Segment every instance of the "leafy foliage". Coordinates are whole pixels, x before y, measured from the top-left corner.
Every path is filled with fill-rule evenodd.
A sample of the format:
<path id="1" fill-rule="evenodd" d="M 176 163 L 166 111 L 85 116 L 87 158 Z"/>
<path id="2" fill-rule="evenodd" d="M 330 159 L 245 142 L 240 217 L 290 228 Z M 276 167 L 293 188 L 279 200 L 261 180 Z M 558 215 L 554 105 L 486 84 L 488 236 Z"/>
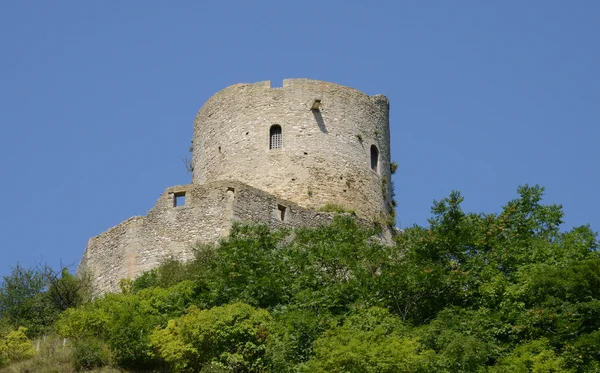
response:
<path id="1" fill-rule="evenodd" d="M 73 309 L 69 309 L 62 314 L 56 324 L 56 328 L 60 334 L 66 337 L 75 339 L 82 338 L 92 339 L 97 338 L 107 343 L 112 355 L 119 365 L 129 367 L 139 367 L 155 365 L 154 353 L 151 347 L 149 338 L 155 327 L 167 324 L 168 320 L 181 316 L 190 305 L 193 294 L 193 283 L 185 281 L 169 289 L 157 288 L 146 289 L 135 294 L 111 294 L 85 306 Z"/>
<path id="2" fill-rule="evenodd" d="M 49 324 L 51 324 L 51 320 L 45 318 L 53 313 L 49 306 L 44 300 L 42 294 L 47 284 L 42 274 L 38 271 L 34 269 L 26 269 L 17 264 L 12 270 L 10 275 L 4 276 L 0 288 L 0 315 L 8 321 L 13 327 L 22 326 L 27 328 L 32 332 L 36 332 L 40 331 Z"/>
<path id="3" fill-rule="evenodd" d="M 7 364 L 32 357 L 34 353 L 32 342 L 26 337 L 26 328 L 21 327 L 16 330 L 12 330 L 5 335 L 0 335 L 0 367 Z"/>
<path id="4" fill-rule="evenodd" d="M 378 372 L 426 372 L 432 369 L 431 363 L 433 351 L 424 350 L 418 341 L 405 335 L 406 329 L 398 318 L 391 315 L 385 309 L 377 308 L 372 308 L 356 314 L 347 318 L 343 325 L 328 331 L 315 342 L 315 357 L 303 367 L 303 371 L 310 372 Z"/>
<path id="5" fill-rule="evenodd" d="M 110 357 L 110 353 L 105 343 L 95 338 L 85 338 L 83 339 L 76 339 L 73 343 L 72 359 L 73 367 L 76 371 L 87 370 L 91 370 L 91 369 L 105 366 L 109 364 Z"/>
<path id="6" fill-rule="evenodd" d="M 24 268 L 19 265 L 13 267 L 10 275 L 4 276 L 0 284 L 0 315 L 2 322 L 16 328 L 21 326 L 25 327 L 29 336 L 40 334 L 51 330 L 54 322 L 60 313 L 70 307 L 75 307 L 88 300 L 90 287 L 86 277 L 77 278 L 69 273 L 66 267 L 56 271 L 46 265 L 35 268 Z"/>
<path id="7" fill-rule="evenodd" d="M 196 307 L 191 307 L 186 315 L 170 321 L 165 329 L 155 331 L 151 337 L 152 344 L 157 350 L 160 356 L 177 372 L 198 372 L 206 368 L 240 372 L 261 372 L 264 368 L 263 356 L 266 348 L 266 342 L 268 334 L 268 324 L 271 320 L 269 313 L 264 310 L 258 310 L 244 303 L 237 303 L 220 307 L 215 307 L 209 310 L 201 310 Z"/>
<path id="8" fill-rule="evenodd" d="M 390 246 L 381 246 L 374 238 L 377 231 L 363 227 L 347 214 L 338 215 L 329 226 L 271 232 L 266 225 L 234 225 L 231 234 L 217 245 L 197 247 L 196 259 L 183 264 L 169 259 L 162 266 L 131 281 L 123 281 L 123 294 L 110 294 L 90 302 L 86 298 L 82 281 L 60 271 L 51 278 L 17 267 L 0 285 L 0 335 L 5 335 L 19 326 L 32 326 L 27 332 L 32 337 L 52 328 L 72 341 L 72 359 L 80 369 L 109 364 L 130 369 L 152 369 L 165 372 L 303 372 L 335 371 L 370 372 L 600 372 L 600 260 L 597 236 L 588 225 L 561 231 L 563 216 L 561 206 L 542 204 L 543 188 L 525 186 L 518 188 L 519 197 L 507 203 L 498 214 L 469 213 L 462 211 L 463 196 L 457 191 L 434 203 L 428 227 L 407 227 Z"/>

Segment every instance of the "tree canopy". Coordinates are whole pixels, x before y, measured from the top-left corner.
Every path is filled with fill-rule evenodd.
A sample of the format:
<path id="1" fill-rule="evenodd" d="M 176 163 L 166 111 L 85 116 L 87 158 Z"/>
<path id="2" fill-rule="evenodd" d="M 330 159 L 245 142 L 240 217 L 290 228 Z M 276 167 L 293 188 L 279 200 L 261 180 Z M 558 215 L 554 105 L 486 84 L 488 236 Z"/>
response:
<path id="1" fill-rule="evenodd" d="M 172 260 L 132 281 L 123 281 L 123 292 L 89 300 L 81 290 L 72 297 L 59 294 L 65 289 L 84 289 L 66 272 L 50 285 L 18 266 L 0 285 L 0 309 L 7 333 L 25 325 L 33 331 L 52 330 L 71 341 L 74 365 L 82 369 L 109 364 L 121 368 L 179 372 L 596 372 L 600 372 L 600 266 L 597 236 L 588 225 L 562 231 L 563 214 L 561 206 L 542 204 L 544 188 L 525 186 L 518 188 L 518 198 L 508 202 L 498 214 L 469 213 L 462 210 L 463 196 L 457 191 L 433 204 L 429 227 L 412 226 L 399 233 L 390 247 L 376 241 L 377 227 L 366 228 L 342 212 L 330 225 L 319 228 L 271 231 L 264 225 L 234 225 L 231 234 L 216 246 L 197 246 L 195 259 L 184 264 Z M 35 315 L 41 304 L 55 309 L 52 320 L 41 322 Z"/>

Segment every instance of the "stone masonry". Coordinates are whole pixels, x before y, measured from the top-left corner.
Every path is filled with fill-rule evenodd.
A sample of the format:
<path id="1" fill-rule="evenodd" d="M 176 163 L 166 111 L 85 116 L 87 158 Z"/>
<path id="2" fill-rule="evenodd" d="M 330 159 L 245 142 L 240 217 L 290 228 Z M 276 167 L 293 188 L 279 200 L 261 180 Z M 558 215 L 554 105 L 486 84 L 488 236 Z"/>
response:
<path id="1" fill-rule="evenodd" d="M 271 88 L 269 82 L 233 85 L 215 94 L 200 110 L 194 123 L 193 154 L 193 184 L 168 188 L 147 215 L 133 217 L 97 236 L 90 239 L 78 269 L 91 275 L 96 294 L 118 291 L 121 278 L 134 279 L 142 273 L 157 267 L 166 257 L 184 261 L 193 258 L 193 245 L 197 243 L 215 243 L 229 233 L 233 221 L 265 223 L 272 228 L 317 226 L 329 223 L 333 215 L 318 210 L 325 205 L 332 204 L 354 211 L 362 222 L 386 221 L 391 211 L 389 105 L 387 98 L 381 95 L 369 96 L 354 89 L 331 83 L 305 79 L 285 79 L 282 88 Z M 385 231 L 382 240 L 391 240 L 391 231 Z"/>
<path id="2" fill-rule="evenodd" d="M 389 101 L 384 95 L 369 96 L 357 90 L 336 84 L 306 79 L 285 79 L 282 88 L 270 88 L 270 82 L 239 84 L 226 88 L 212 96 L 199 111 L 194 124 L 193 153 L 194 169 L 192 182 L 200 184 L 216 180 L 239 180 L 259 189 L 309 208 L 318 208 L 328 203 L 337 204 L 367 218 L 375 219 L 388 213 L 388 205 L 391 201 L 390 172 Z M 269 150 L 269 128 L 276 124 L 282 127 L 282 148 Z M 370 164 L 371 146 L 376 146 L 379 152 L 378 167 L 372 171 Z M 319 108 L 311 111 L 311 106 L 315 100 L 320 100 Z"/>

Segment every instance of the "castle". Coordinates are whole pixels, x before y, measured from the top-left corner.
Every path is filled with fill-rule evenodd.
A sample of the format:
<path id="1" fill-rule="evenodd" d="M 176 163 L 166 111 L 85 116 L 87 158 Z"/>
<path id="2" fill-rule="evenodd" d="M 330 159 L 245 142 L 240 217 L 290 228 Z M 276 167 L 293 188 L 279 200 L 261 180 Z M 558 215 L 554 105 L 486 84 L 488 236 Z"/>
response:
<path id="1" fill-rule="evenodd" d="M 193 258 L 192 246 L 196 243 L 213 243 L 228 235 L 233 221 L 267 223 L 271 228 L 314 226 L 330 223 L 332 216 L 323 206 L 338 206 L 354 213 L 365 222 L 389 221 L 393 213 L 390 161 L 389 103 L 384 95 L 370 96 L 351 88 L 332 83 L 306 79 L 285 79 L 281 88 L 272 88 L 269 81 L 250 84 L 237 84 L 221 90 L 211 97 L 199 111 L 194 122 L 192 169 L 192 184 L 168 188 L 147 215 L 133 217 L 97 236 L 90 239 L 78 269 L 90 273 L 96 294 L 118 291 L 121 278 L 134 278 L 144 272 L 157 267 L 166 257 L 184 261 Z M 383 240 L 390 240 L 391 230 L 384 230 Z"/>

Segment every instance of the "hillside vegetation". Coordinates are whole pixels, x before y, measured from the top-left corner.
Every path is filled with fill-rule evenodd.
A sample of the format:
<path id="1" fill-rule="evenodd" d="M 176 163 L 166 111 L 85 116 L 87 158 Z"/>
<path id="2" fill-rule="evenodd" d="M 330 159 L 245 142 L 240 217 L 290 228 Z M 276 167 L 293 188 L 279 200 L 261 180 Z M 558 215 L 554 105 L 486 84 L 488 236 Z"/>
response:
<path id="1" fill-rule="evenodd" d="M 122 280 L 122 292 L 90 300 L 84 279 L 76 279 L 65 271 L 53 276 L 44 271 L 16 267 L 0 286 L 0 365 L 8 366 L 0 372 L 58 372 L 93 369 L 97 372 L 431 372 L 600 372 L 600 260 L 596 235 L 587 225 L 561 232 L 563 214 L 560 206 L 542 204 L 543 187 L 519 187 L 519 198 L 509 202 L 499 214 L 465 213 L 461 208 L 462 196 L 457 192 L 433 204 L 429 227 L 412 226 L 396 237 L 393 247 L 380 246 L 373 237 L 376 231 L 359 227 L 351 217 L 339 215 L 329 227 L 270 232 L 266 226 L 234 225 L 230 236 L 215 246 L 198 246 L 195 260 L 183 264 L 172 260 L 132 281 Z M 38 347 L 37 342 L 42 335 L 51 336 Z"/>

